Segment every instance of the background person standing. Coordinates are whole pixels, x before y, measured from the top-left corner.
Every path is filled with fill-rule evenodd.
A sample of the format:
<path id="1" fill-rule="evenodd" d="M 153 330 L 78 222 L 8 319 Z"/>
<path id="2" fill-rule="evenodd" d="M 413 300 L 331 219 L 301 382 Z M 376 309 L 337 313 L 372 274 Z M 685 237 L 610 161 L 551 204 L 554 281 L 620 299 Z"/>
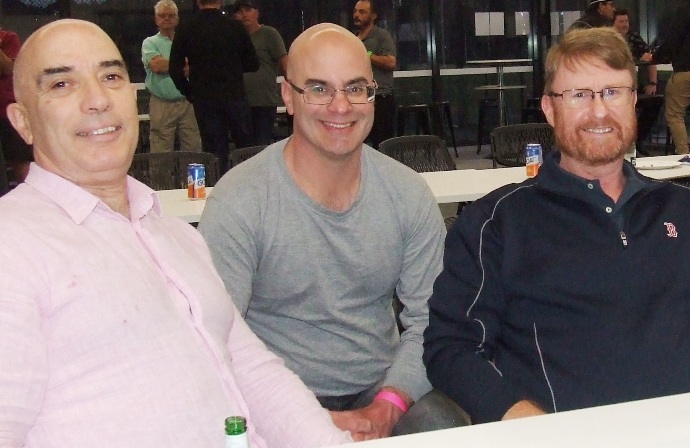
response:
<path id="1" fill-rule="evenodd" d="M 244 86 L 251 112 L 254 140 L 254 145 L 267 145 L 273 142 L 272 133 L 277 112 L 276 108 L 282 104 L 276 79 L 279 74 L 285 74 L 287 66 L 287 52 L 284 42 L 277 29 L 259 23 L 259 11 L 254 2 L 250 0 L 239 0 L 234 3 L 234 11 L 235 19 L 241 21 L 250 36 L 260 63 L 259 71 L 244 73 Z"/>
<path id="2" fill-rule="evenodd" d="M 203 150 L 212 153 L 218 158 L 220 174 L 228 170 L 229 134 L 230 132 L 236 148 L 251 146 L 251 119 L 249 107 L 244 90 L 243 73 L 255 71 L 259 69 L 259 61 L 249 35 L 240 23 L 221 11 L 222 0 L 197 0 L 199 10 L 192 20 L 179 26 L 172 44 L 170 62 L 170 75 L 178 89 L 193 103 L 201 135 Z M 189 65 L 189 78 L 185 75 L 184 68 L 187 61 Z"/>
<path id="3" fill-rule="evenodd" d="M 676 154 L 687 154 L 689 150 L 688 145 L 688 135 L 685 120 L 686 111 L 690 103 L 690 0 L 681 0 L 673 16 L 673 20 L 664 40 L 657 50 L 653 54 L 648 53 L 643 56 L 642 60 L 658 63 L 665 63 L 670 61 L 673 67 L 673 73 L 665 88 L 665 117 L 673 138 Z"/>
<path id="4" fill-rule="evenodd" d="M 146 73 L 145 84 L 150 93 L 149 111 L 150 121 L 150 152 L 168 152 L 173 151 L 176 131 L 179 136 L 181 150 L 201 152 L 201 140 L 193 106 L 177 88 L 168 74 L 170 53 L 175 30 L 179 20 L 177 4 L 172 0 L 161 0 L 154 6 L 155 16 L 155 21 L 159 31 L 156 35 L 146 38 L 142 45 L 142 60 Z"/>
<path id="5" fill-rule="evenodd" d="M 363 0 L 357 2 L 354 8 L 353 19 L 354 24 L 357 29 L 357 35 L 364 44 L 370 57 L 374 78 L 378 86 L 375 99 L 375 114 L 373 126 L 367 139 L 373 147 L 377 148 L 382 141 L 395 136 L 396 103 L 393 88 L 393 72 L 397 65 L 395 44 L 391 35 L 387 30 L 374 26 L 377 18 L 377 11 L 374 0 Z"/>
<path id="6" fill-rule="evenodd" d="M 591 28 L 606 26 L 612 26 L 615 8 L 612 0 L 593 0 L 590 1 L 584 16 L 582 17 L 571 25 L 570 29 Z"/>

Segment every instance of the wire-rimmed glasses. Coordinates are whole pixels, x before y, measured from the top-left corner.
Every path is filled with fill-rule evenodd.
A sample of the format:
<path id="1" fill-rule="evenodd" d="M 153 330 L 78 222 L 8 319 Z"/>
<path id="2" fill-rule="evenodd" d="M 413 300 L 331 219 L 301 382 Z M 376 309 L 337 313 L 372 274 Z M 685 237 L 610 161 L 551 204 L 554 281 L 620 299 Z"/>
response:
<path id="1" fill-rule="evenodd" d="M 374 101 L 377 87 L 376 81 L 373 81 L 373 85 L 368 85 L 361 83 L 357 83 L 346 86 L 344 89 L 336 89 L 330 86 L 319 84 L 312 84 L 302 87 L 297 86 L 291 81 L 287 79 L 286 80 L 294 90 L 302 95 L 305 103 L 315 105 L 327 105 L 332 102 L 336 93 L 340 91 L 344 93 L 350 104 L 366 104 Z"/>
<path id="2" fill-rule="evenodd" d="M 589 89 L 574 89 L 566 90 L 560 93 L 548 92 L 547 96 L 563 98 L 563 104 L 569 108 L 580 108 L 588 106 L 594 101 L 596 95 L 599 94 L 605 103 L 612 106 L 620 106 L 630 104 L 633 96 L 634 89 L 630 87 L 616 86 L 618 87 L 609 87 L 605 88 L 600 91 L 596 91 Z"/>

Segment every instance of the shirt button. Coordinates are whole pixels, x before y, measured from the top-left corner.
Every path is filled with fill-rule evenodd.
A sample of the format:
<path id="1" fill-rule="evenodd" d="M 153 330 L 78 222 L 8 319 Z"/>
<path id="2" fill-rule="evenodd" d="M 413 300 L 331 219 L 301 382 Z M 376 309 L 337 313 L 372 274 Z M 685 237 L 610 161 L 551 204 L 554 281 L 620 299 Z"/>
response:
<path id="1" fill-rule="evenodd" d="M 612 208 L 610 207 L 606 207 L 606 209 L 605 209 L 607 213 L 611 213 L 612 212 Z"/>
<path id="2" fill-rule="evenodd" d="M 587 185 L 590 190 L 594 189 L 594 185 L 590 183 L 587 184 Z"/>

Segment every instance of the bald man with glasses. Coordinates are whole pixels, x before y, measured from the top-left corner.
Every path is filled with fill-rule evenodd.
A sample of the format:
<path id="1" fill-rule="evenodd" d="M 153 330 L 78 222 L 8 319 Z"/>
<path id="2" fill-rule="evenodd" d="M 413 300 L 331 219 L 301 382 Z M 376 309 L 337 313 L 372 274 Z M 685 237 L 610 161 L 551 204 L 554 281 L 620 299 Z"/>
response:
<path id="1" fill-rule="evenodd" d="M 547 155 L 537 176 L 522 183 L 505 186 L 466 207 L 447 236 L 443 271 L 436 281 L 430 303 L 430 323 L 425 333 L 424 358 L 431 384 L 451 397 L 479 423 L 616 403 L 690 391 L 690 309 L 689 254 L 690 190 L 675 184 L 653 180 L 639 174 L 623 155 L 636 138 L 635 91 L 635 66 L 626 41 L 612 27 L 570 31 L 549 52 L 546 61 L 545 90 L 541 105 L 549 123 L 554 127 L 557 152 Z"/>
<path id="2" fill-rule="evenodd" d="M 376 85 L 365 46 L 354 34 L 337 25 L 321 24 L 308 29 L 295 40 L 289 51 L 287 75 L 281 91 L 288 113 L 294 116 L 294 134 L 227 172 L 209 197 L 199 225 L 228 291 L 253 331 L 314 391 L 322 405 L 332 411 L 346 411 L 333 420 L 342 428 L 350 430 L 356 440 L 455 426 L 464 421 L 451 401 L 431 391 L 422 362 L 422 334 L 428 322 L 427 300 L 440 270 L 445 229 L 439 207 L 425 182 L 415 172 L 364 144 L 373 122 Z M 402 332 L 398 331 L 393 306 L 394 293 L 400 299 Z"/>

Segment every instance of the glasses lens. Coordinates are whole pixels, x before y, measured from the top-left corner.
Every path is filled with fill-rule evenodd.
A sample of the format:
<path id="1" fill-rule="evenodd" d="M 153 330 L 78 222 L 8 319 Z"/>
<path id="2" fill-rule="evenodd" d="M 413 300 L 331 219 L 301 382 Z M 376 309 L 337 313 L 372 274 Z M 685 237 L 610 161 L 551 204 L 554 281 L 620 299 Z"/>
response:
<path id="1" fill-rule="evenodd" d="M 333 89 L 325 86 L 319 85 L 315 85 L 313 86 L 307 86 L 304 88 L 304 92 L 303 96 L 306 103 L 310 104 L 319 105 L 323 105 L 328 104 L 332 101 L 333 95 Z"/>
<path id="2" fill-rule="evenodd" d="M 623 105 L 628 103 L 632 96 L 632 89 L 625 87 L 614 87 L 610 88 L 604 89 L 602 94 L 605 101 L 610 104 L 615 105 Z"/>
<path id="3" fill-rule="evenodd" d="M 347 97 L 351 104 L 365 104 L 370 102 L 369 97 L 369 90 L 368 86 L 364 85 L 355 85 L 353 86 L 348 86 L 345 90 Z"/>

